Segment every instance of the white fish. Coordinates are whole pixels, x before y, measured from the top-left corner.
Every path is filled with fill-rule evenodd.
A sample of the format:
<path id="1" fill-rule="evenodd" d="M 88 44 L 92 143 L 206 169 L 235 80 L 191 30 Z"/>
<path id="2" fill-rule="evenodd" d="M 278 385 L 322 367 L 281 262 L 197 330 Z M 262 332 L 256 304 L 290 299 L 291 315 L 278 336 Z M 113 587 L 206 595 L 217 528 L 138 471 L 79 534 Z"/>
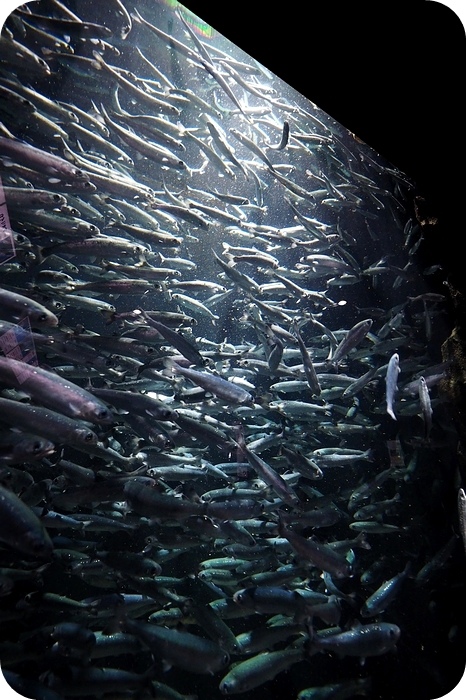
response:
<path id="1" fill-rule="evenodd" d="M 386 396 L 387 412 L 395 421 L 396 419 L 393 408 L 393 403 L 395 394 L 397 387 L 397 383 L 398 375 L 401 370 L 399 366 L 399 355 L 395 352 L 390 359 L 387 369 L 386 378 Z"/>

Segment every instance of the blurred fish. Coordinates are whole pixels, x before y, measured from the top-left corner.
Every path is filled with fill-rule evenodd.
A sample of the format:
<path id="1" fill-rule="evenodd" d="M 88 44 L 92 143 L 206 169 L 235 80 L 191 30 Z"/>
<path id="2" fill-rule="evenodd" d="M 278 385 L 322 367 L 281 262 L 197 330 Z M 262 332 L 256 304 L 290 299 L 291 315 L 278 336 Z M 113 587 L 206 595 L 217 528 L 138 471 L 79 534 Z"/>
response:
<path id="1" fill-rule="evenodd" d="M 313 636 L 311 643 L 312 652 L 326 650 L 333 651 L 342 656 L 348 655 L 360 657 L 363 663 L 366 657 L 381 655 L 394 648 L 398 641 L 401 633 L 400 627 L 392 623 L 382 622 L 356 626 L 352 629 L 325 636 L 317 634 Z"/>
<path id="2" fill-rule="evenodd" d="M 302 690 L 298 693 L 297 700 L 323 700 L 335 698 L 339 700 L 344 700 L 358 695 L 369 696 L 372 689 L 372 681 L 371 677 L 360 678 L 352 679 L 338 683 L 331 683 L 326 685 L 320 686 L 309 687 Z"/>
<path id="3" fill-rule="evenodd" d="M 8 385 L 19 388 L 28 393 L 41 404 L 56 411 L 61 412 L 71 417 L 92 422 L 110 424 L 113 420 L 112 414 L 104 403 L 95 398 L 92 394 L 75 384 L 45 369 L 9 358 L 0 358 L 0 380 Z"/>
<path id="4" fill-rule="evenodd" d="M 337 367 L 342 360 L 349 352 L 359 344 L 369 331 L 373 323 L 372 319 L 366 319 L 359 322 L 348 331 L 329 359 L 333 366 Z"/>
<path id="5" fill-rule="evenodd" d="M 419 397 L 421 408 L 421 413 L 424 423 L 426 440 L 429 440 L 430 434 L 432 427 L 432 415 L 433 411 L 426 379 L 422 375 L 419 379 Z"/>
<path id="6" fill-rule="evenodd" d="M 8 398 L 0 398 L 1 420 L 15 427 L 20 427 L 26 431 L 36 434 L 55 443 L 56 441 L 64 443 L 76 445 L 97 443 L 98 439 L 96 434 L 83 423 L 79 421 L 52 410 L 23 403 Z M 109 413 L 105 407 L 105 416 Z"/>
<path id="7" fill-rule="evenodd" d="M 291 648 L 278 651 L 263 652 L 246 660 L 237 663 L 220 682 L 220 690 L 223 695 L 229 695 L 243 693 L 254 688 L 274 678 L 280 673 L 286 670 L 303 659 L 303 650 L 300 648 Z"/>
<path id="8" fill-rule="evenodd" d="M 123 622 L 124 631 L 134 635 L 157 655 L 161 656 L 166 663 L 191 672 L 203 674 L 214 674 L 229 663 L 229 655 L 216 643 L 189 632 L 168 628 L 138 620 L 128 619 Z"/>
<path id="9" fill-rule="evenodd" d="M 362 607 L 360 612 L 362 617 L 370 617 L 379 614 L 385 610 L 398 594 L 404 581 L 409 574 L 411 568 L 411 564 L 409 561 L 404 570 L 392 578 L 384 582 L 372 595 L 367 598 Z"/>
<path id="10" fill-rule="evenodd" d="M 460 526 L 460 532 L 463 542 L 466 551 L 466 495 L 464 489 L 460 488 L 458 491 L 458 511 Z"/>
<path id="11" fill-rule="evenodd" d="M 20 321 L 26 318 L 30 321 L 33 327 L 41 327 L 45 326 L 52 327 L 57 326 L 59 322 L 58 317 L 50 310 L 35 300 L 17 292 L 2 288 L 0 291 L 0 308 L 2 315 L 7 317 L 6 320 L 11 320 Z"/>
<path id="12" fill-rule="evenodd" d="M 231 403 L 239 404 L 252 403 L 253 399 L 252 395 L 247 391 L 229 381 L 222 378 L 222 377 L 188 368 L 183 367 L 175 362 L 171 362 L 169 366 L 177 374 L 181 374 L 217 397 Z"/>
<path id="13" fill-rule="evenodd" d="M 39 436 L 21 432 L 10 431 L 0 437 L 0 465 L 11 464 L 19 464 L 39 460 L 51 454 L 55 449 L 55 445 L 50 441 Z"/>
<path id="14" fill-rule="evenodd" d="M 282 518 L 279 527 L 279 533 L 288 540 L 291 546 L 300 559 L 307 561 L 322 570 L 332 574 L 338 578 L 345 578 L 351 574 L 351 567 L 346 558 L 324 545 L 312 539 L 307 539 L 287 526 Z"/>
<path id="15" fill-rule="evenodd" d="M 85 173 L 71 165 L 67 160 L 38 148 L 18 139 L 10 139 L 0 136 L 0 156 L 8 161 L 12 161 L 17 162 L 45 174 L 49 176 L 49 182 L 81 180 L 88 180 L 89 176 Z"/>
<path id="16" fill-rule="evenodd" d="M 0 541 L 25 556 L 44 561 L 50 561 L 53 553 L 53 545 L 47 531 L 34 513 L 16 494 L 0 485 L 0 514 L 1 530 Z"/>

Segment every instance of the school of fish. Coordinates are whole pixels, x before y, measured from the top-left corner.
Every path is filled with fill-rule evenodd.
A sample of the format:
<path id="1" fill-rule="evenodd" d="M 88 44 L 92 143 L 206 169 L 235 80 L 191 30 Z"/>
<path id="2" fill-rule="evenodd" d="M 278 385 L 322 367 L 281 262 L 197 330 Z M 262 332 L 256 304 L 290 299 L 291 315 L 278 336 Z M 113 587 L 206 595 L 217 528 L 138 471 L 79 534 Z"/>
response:
<path id="1" fill-rule="evenodd" d="M 13 11 L 2 30 L 0 52 L 0 662 L 7 681 L 22 695 L 49 700 L 86 697 L 191 700 L 233 695 L 308 700 L 365 696 L 385 698 L 382 680 L 396 673 L 402 647 L 405 665 L 417 664 L 406 608 L 412 606 L 426 622 L 420 641 L 434 650 L 445 641 L 428 619 L 431 588 L 462 544 L 447 516 L 433 538 L 428 513 L 436 513 L 444 489 L 438 475 L 452 470 L 456 438 L 440 388 L 448 370 L 440 349 L 450 330 L 447 297 L 428 285 L 441 271 L 418 266 L 424 234 L 416 218 L 416 186 L 406 176 L 320 110 L 177 3 L 111 0 L 98 7 L 87 0 L 36 0 Z"/>

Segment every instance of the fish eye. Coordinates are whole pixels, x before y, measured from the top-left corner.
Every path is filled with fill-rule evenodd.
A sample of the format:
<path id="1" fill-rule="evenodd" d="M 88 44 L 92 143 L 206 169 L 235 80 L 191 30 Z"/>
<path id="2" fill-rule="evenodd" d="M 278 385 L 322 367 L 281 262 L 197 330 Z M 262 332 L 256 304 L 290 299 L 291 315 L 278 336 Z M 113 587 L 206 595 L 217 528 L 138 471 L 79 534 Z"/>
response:
<path id="1" fill-rule="evenodd" d="M 222 693 L 227 695 L 230 694 L 230 693 L 232 689 L 232 684 L 227 681 L 223 681 L 221 684 L 220 689 Z"/>
<path id="2" fill-rule="evenodd" d="M 45 322 L 47 319 L 47 314 L 45 313 L 39 314 L 38 321 L 43 322 Z"/>
<path id="3" fill-rule="evenodd" d="M 222 658 L 222 661 L 224 665 L 226 665 L 230 662 L 229 661 L 230 658 L 228 653 L 225 653 Z"/>
<path id="4" fill-rule="evenodd" d="M 86 433 L 84 437 L 85 442 L 93 442 L 94 440 L 94 433 L 91 431 L 90 431 Z"/>
<path id="5" fill-rule="evenodd" d="M 42 450 L 42 443 L 39 441 L 35 441 L 32 446 L 32 450 L 33 454 L 37 454 L 41 452 Z"/>

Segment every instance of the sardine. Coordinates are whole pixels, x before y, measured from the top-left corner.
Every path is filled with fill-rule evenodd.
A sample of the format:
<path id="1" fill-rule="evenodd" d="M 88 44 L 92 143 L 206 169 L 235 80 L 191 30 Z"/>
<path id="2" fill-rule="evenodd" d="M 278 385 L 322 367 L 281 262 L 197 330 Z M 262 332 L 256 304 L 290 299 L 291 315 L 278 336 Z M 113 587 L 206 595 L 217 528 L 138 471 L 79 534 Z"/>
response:
<path id="1" fill-rule="evenodd" d="M 390 359 L 387 367 L 386 378 L 386 397 L 387 413 L 396 421 L 393 405 L 397 388 L 398 375 L 401 370 L 399 366 L 399 356 L 396 352 Z"/>

